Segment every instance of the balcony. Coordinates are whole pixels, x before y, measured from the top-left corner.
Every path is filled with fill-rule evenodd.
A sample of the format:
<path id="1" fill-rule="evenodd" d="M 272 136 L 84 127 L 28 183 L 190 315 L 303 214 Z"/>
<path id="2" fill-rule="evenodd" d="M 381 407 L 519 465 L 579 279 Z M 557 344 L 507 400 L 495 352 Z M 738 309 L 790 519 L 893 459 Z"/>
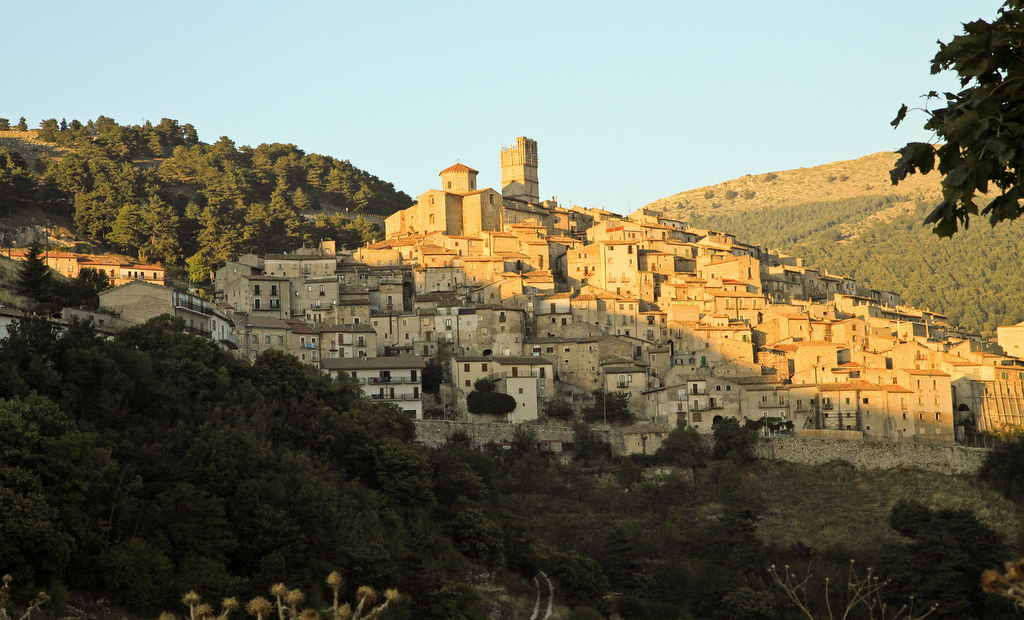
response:
<path id="1" fill-rule="evenodd" d="M 419 400 L 419 397 L 409 393 L 403 394 L 399 394 L 370 394 L 369 396 L 371 400 L 382 400 L 391 401 L 404 400 L 402 401 L 411 400 Z"/>
<path id="2" fill-rule="evenodd" d="M 393 377 L 359 377 L 360 383 L 373 384 L 390 384 L 413 383 L 419 383 L 419 380 L 413 380 L 408 377 L 395 376 Z"/>
<path id="3" fill-rule="evenodd" d="M 492 381 L 496 381 L 508 378 L 541 378 L 539 371 L 525 372 L 518 372 L 517 374 L 513 374 L 509 371 L 501 371 L 503 372 L 491 373 L 487 378 Z"/>
<path id="4" fill-rule="evenodd" d="M 174 301 L 174 307 L 180 309 L 211 316 L 213 315 L 213 309 L 205 306 L 202 302 L 196 303 L 192 301 L 192 298 L 184 296 L 175 296 Z"/>
<path id="5" fill-rule="evenodd" d="M 184 331 L 187 333 L 198 336 L 210 339 L 212 336 L 211 331 L 193 327 L 185 327 Z"/>

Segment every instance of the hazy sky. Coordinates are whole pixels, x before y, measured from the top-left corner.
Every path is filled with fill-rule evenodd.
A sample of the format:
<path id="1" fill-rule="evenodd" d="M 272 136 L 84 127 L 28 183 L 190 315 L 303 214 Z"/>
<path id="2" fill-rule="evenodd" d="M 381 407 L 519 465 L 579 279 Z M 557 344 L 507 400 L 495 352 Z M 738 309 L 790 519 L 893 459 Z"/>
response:
<path id="1" fill-rule="evenodd" d="M 74 1 L 16 0 L 0 4 L 0 117 L 26 117 L 32 128 L 47 117 L 87 120 L 105 114 L 126 125 L 167 117 L 194 124 L 205 143 L 226 135 L 239 145 L 289 141 L 304 150 L 347 159 L 414 196 L 439 185 L 438 172 L 458 160 L 480 171 L 480 186 L 500 186 L 499 149 L 522 134 L 538 141 L 541 197 L 624 212 L 673 193 L 742 176 L 850 159 L 925 139 L 923 114 L 913 114 L 897 132 L 888 125 L 902 102 L 913 106 L 926 91 L 956 89 L 955 80 L 929 75 L 937 38 L 947 42 L 968 21 L 993 18 L 1001 2 L 994 0 L 824 0 L 627 2 L 397 2 L 382 0 L 304 2 Z"/>

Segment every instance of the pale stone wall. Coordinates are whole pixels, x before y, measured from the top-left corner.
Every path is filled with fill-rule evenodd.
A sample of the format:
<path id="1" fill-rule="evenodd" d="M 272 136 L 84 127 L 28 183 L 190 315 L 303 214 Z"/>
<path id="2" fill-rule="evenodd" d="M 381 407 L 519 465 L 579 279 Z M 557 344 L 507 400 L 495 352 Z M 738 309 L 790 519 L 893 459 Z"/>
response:
<path id="1" fill-rule="evenodd" d="M 915 468 L 944 474 L 973 475 L 978 472 L 988 454 L 988 450 L 954 446 L 781 437 L 760 439 L 755 449 L 757 458 L 816 466 L 835 461 L 845 462 L 860 470 Z M 571 442 L 574 436 L 571 427 L 538 423 L 515 424 L 428 420 L 416 420 L 416 441 L 430 447 L 437 447 L 445 444 L 450 436 L 459 430 L 469 434 L 474 446 L 483 446 L 490 442 L 511 442 L 515 428 L 524 427 L 534 430 L 539 441 Z M 633 438 L 630 427 L 607 429 L 595 427 L 595 431 L 609 440 L 616 456 L 623 454 Z M 663 435 L 655 430 L 652 435 Z M 648 444 L 648 454 L 652 446 Z M 710 449 L 712 440 L 708 439 Z"/>
<path id="2" fill-rule="evenodd" d="M 416 441 L 430 447 L 436 447 L 444 445 L 452 434 L 461 430 L 470 436 L 473 446 L 483 446 L 491 442 L 500 443 L 511 441 L 516 428 L 530 428 L 536 433 L 538 441 L 551 441 L 572 442 L 573 434 L 571 427 L 539 424 L 479 423 L 436 420 L 417 420 L 416 425 Z"/>
<path id="3" fill-rule="evenodd" d="M 902 443 L 856 441 L 783 437 L 776 437 L 759 440 L 755 453 L 760 458 L 812 465 L 819 465 L 834 461 L 844 461 L 859 470 L 907 468 L 915 468 L 939 473 L 972 475 L 978 472 L 988 454 L 988 450 L 955 446 L 948 446 Z"/>

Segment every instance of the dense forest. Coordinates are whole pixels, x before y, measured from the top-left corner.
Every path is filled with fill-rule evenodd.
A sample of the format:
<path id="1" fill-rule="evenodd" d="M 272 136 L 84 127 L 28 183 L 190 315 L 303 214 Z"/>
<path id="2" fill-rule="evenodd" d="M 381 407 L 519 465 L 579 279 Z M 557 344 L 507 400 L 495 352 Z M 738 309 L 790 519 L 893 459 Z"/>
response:
<path id="1" fill-rule="evenodd" d="M 498 619 L 527 617 L 535 594 L 533 577 L 542 569 L 555 585 L 555 601 L 575 620 L 611 616 L 673 620 L 684 618 L 745 620 L 789 618 L 797 611 L 767 569 L 774 563 L 846 583 L 850 558 L 890 580 L 885 601 L 940 605 L 936 618 L 1012 618 L 1013 606 L 978 589 L 980 572 L 1016 555 L 1015 542 L 978 520 L 972 511 L 896 501 L 888 523 L 867 534 L 860 525 L 844 527 L 840 536 L 817 524 L 818 512 L 805 512 L 787 536 L 759 530 L 776 519 L 772 501 L 799 486 L 808 503 L 836 492 L 832 503 L 858 500 L 867 482 L 848 470 L 791 469 L 757 484 L 772 469 L 750 459 L 755 432 L 733 422 L 719 425 L 712 454 L 692 429 L 677 429 L 656 456 L 613 461 L 599 436 L 579 422 L 570 459 L 540 452 L 529 428 L 519 428 L 510 446 L 476 451 L 457 433 L 439 450 L 415 446 L 413 423 L 388 405 L 362 399 L 354 380 L 331 380 L 292 357 L 270 350 L 252 362 L 238 359 L 205 340 L 183 334 L 180 321 L 163 316 L 105 339 L 74 321 L 62 330 L 41 319 L 25 319 L 0 346 L 0 567 L 14 577 L 15 599 L 26 600 L 41 587 L 50 591 L 54 613 L 84 595 L 111 600 L 144 615 L 180 608 L 181 594 L 194 590 L 211 602 L 228 595 L 248 600 L 280 582 L 302 589 L 311 608 L 330 607 L 325 575 L 337 569 L 344 581 L 343 598 L 352 601 L 356 586 L 399 589 L 383 618 Z M 903 472 L 883 485 L 888 493 L 925 497 L 927 479 Z M 819 610 L 849 602 L 842 587 L 826 597 L 823 578 L 808 584 L 809 604 Z M 676 465 L 675 472 L 648 482 L 643 469 L 653 465 Z M 990 509 L 991 502 L 974 500 L 971 508 Z M 956 482 L 963 493 L 976 483 Z M 947 486 L 942 497 L 957 497 Z"/>
<path id="2" fill-rule="evenodd" d="M 387 215 L 412 204 L 411 198 L 390 184 L 342 160 L 316 154 L 307 154 L 292 144 L 266 144 L 238 147 L 226 136 L 211 144 L 202 143 L 192 125 L 165 118 L 158 124 L 124 126 L 102 116 L 91 122 L 44 120 L 35 139 L 59 147 L 52 156 L 40 155 L 31 170 L 25 159 L 8 147 L 0 149 L 0 210 L 27 207 L 69 216 L 79 232 L 119 251 L 169 266 L 188 267 L 192 280 L 205 280 L 209 266 L 248 251 L 279 252 L 328 237 L 353 246 L 378 235 L 364 220 L 350 220 L 342 215 L 372 214 Z"/>
<path id="3" fill-rule="evenodd" d="M 725 217 L 710 215 L 690 217 L 690 221 L 697 226 L 729 231 L 743 241 L 781 250 L 804 259 L 806 264 L 856 278 L 860 284 L 900 293 L 907 304 L 942 312 L 948 316 L 950 322 L 986 332 L 1024 320 L 1024 274 L 1020 269 L 1024 253 L 1020 240 L 1024 237 L 1024 222 L 1004 223 L 992 228 L 982 221 L 950 238 L 940 238 L 921 224 L 931 205 L 918 200 L 913 209 L 892 217 L 864 221 L 869 215 L 891 207 L 897 201 L 891 197 L 868 197 L 753 211 Z M 856 232 L 850 233 L 850 223 L 858 223 Z"/>

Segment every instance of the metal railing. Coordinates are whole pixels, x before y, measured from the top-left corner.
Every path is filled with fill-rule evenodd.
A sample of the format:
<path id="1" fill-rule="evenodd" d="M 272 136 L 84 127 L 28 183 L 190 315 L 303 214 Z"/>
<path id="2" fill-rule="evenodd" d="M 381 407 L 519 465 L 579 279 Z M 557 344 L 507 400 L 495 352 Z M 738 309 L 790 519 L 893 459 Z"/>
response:
<path id="1" fill-rule="evenodd" d="M 506 378 L 541 378 L 539 371 L 525 372 L 518 372 L 514 374 L 509 371 L 503 371 L 495 373 L 491 373 L 487 378 L 492 381 L 499 380 Z"/>
<path id="2" fill-rule="evenodd" d="M 411 394 L 399 394 L 370 394 L 369 396 L 371 400 L 419 400 L 419 397 Z"/>
<path id="3" fill-rule="evenodd" d="M 184 298 L 181 296 L 175 296 L 174 305 L 177 308 L 185 309 L 190 311 L 212 316 L 213 314 L 213 309 L 206 307 L 201 303 L 193 303 L 190 298 Z"/>
<path id="4" fill-rule="evenodd" d="M 190 334 L 200 336 L 206 338 L 212 338 L 212 332 L 208 330 L 204 330 L 200 328 L 190 327 L 186 326 L 184 331 Z"/>

